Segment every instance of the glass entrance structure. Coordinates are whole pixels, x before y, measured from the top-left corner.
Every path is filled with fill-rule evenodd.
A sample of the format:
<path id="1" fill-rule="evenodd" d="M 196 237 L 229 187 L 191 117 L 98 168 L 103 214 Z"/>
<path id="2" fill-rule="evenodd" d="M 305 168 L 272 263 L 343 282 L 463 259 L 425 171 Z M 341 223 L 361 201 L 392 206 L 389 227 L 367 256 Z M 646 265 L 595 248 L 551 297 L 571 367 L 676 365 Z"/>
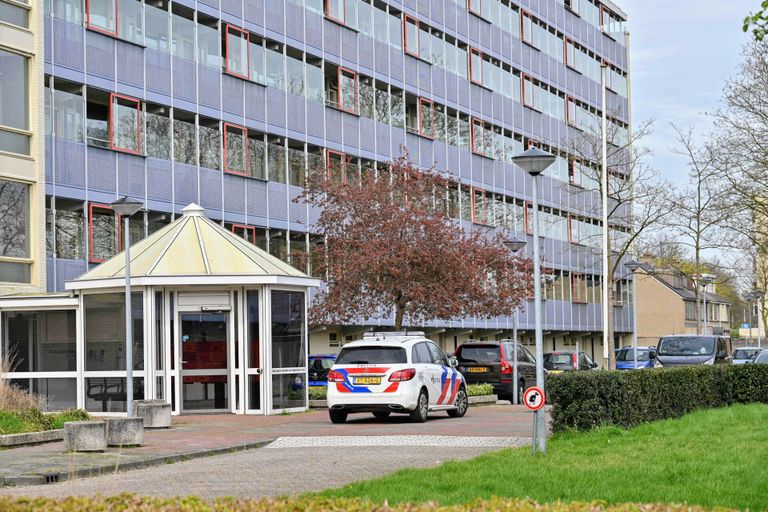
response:
<path id="1" fill-rule="evenodd" d="M 133 399 L 163 399 L 171 403 L 174 414 L 206 412 L 265 414 L 302 410 L 307 408 L 307 316 L 308 290 L 320 283 L 206 218 L 201 207 L 193 204 L 185 208 L 181 218 L 131 247 L 133 385 Z M 120 253 L 65 286 L 70 293 L 7 297 L 0 299 L 0 356 L 7 356 L 16 363 L 7 377 L 20 387 L 48 397 L 49 410 L 80 406 L 93 414 L 125 414 L 126 406 L 124 255 Z"/>

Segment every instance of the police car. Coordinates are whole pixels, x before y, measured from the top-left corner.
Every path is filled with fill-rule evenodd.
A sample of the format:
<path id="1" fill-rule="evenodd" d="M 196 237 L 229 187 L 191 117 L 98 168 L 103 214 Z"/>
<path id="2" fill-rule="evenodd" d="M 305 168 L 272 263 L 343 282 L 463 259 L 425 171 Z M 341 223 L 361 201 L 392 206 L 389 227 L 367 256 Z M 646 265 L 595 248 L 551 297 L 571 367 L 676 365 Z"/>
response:
<path id="1" fill-rule="evenodd" d="M 385 333 L 365 333 L 363 340 L 351 342 L 344 346 L 328 374 L 327 400 L 330 418 L 333 423 L 344 423 L 350 413 L 370 412 L 377 418 L 386 418 L 392 413 L 409 414 L 413 422 L 425 422 L 430 411 L 446 411 L 450 417 L 463 417 L 468 409 L 468 398 L 465 379 L 456 369 L 456 359 L 448 359 L 439 347 L 425 337 L 423 332 L 390 332 Z"/>

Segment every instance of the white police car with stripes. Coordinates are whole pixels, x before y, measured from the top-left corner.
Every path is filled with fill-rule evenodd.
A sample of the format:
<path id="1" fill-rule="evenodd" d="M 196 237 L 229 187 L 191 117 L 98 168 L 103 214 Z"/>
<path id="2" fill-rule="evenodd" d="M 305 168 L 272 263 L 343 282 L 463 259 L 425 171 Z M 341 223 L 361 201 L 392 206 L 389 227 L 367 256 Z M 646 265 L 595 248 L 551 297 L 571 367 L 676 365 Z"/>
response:
<path id="1" fill-rule="evenodd" d="M 468 398 L 465 379 L 456 369 L 455 358 L 447 358 L 440 348 L 420 332 L 390 332 L 386 333 L 365 333 L 363 340 L 351 342 L 344 346 L 328 374 L 327 400 L 330 418 L 333 423 L 343 423 L 350 413 L 370 412 L 377 418 L 386 418 L 392 413 L 409 414 L 413 421 L 425 422 L 430 411 L 446 411 L 450 417 L 463 417 L 468 409 Z"/>

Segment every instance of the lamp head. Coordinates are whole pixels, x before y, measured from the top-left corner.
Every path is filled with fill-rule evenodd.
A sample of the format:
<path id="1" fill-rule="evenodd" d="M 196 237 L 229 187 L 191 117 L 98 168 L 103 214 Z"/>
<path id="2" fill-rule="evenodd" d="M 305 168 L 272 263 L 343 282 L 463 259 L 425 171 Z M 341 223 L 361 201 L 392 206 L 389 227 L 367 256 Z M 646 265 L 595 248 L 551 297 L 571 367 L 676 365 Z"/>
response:
<path id="1" fill-rule="evenodd" d="M 110 205 L 115 212 L 122 217 L 129 217 L 131 216 L 143 208 L 143 203 L 141 202 L 130 199 L 126 196 L 124 196 L 119 199 L 111 203 Z"/>
<path id="2" fill-rule="evenodd" d="M 510 250 L 514 253 L 519 252 L 527 243 L 525 240 L 521 240 L 514 238 L 503 241 L 503 244 Z"/>
<path id="3" fill-rule="evenodd" d="M 634 273 L 643 266 L 640 262 L 633 260 L 631 260 L 627 262 L 624 265 L 630 272 Z"/>
<path id="4" fill-rule="evenodd" d="M 556 160 L 556 157 L 550 153 L 534 147 L 533 147 L 512 158 L 513 163 L 521 168 L 529 174 L 534 177 L 538 176 L 540 174 Z"/>

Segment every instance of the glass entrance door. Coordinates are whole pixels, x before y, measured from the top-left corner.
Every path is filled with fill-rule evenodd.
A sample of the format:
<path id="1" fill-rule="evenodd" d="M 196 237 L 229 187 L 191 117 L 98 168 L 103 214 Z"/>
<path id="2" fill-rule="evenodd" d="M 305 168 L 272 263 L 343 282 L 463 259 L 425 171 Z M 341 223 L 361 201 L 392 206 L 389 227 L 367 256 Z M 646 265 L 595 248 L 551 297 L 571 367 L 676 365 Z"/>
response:
<path id="1" fill-rule="evenodd" d="M 181 348 L 180 352 L 181 358 L 180 364 L 182 385 L 181 393 L 182 412 L 229 411 L 228 340 L 228 312 L 181 312 L 180 317 Z"/>

